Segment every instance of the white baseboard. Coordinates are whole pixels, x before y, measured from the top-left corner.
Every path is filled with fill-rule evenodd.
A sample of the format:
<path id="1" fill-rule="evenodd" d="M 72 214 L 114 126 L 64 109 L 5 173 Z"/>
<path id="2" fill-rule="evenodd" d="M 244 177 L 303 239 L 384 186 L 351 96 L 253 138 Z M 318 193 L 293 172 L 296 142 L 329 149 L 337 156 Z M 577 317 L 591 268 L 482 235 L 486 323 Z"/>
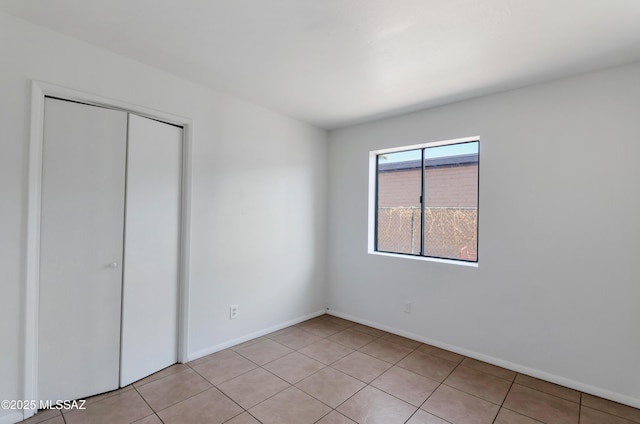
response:
<path id="1" fill-rule="evenodd" d="M 0 424 L 13 424 L 23 420 L 24 419 L 23 414 L 22 412 L 16 411 L 10 413 L 6 415 L 1 415 L 0 418 Z"/>
<path id="2" fill-rule="evenodd" d="M 327 310 L 326 313 L 331 315 L 365 325 L 418 341 L 485 362 L 520 373 L 535 377 L 550 382 L 576 390 L 636 408 L 640 408 L 640 399 L 632 397 L 577 381 L 543 371 L 535 369 L 474 351 L 445 343 L 391 327 L 332 310 Z"/>
<path id="3" fill-rule="evenodd" d="M 188 354 L 187 361 L 191 361 L 228 348 L 253 339 L 273 332 L 324 314 L 327 312 L 324 309 L 319 311 L 300 317 L 257 331 L 241 337 L 237 338 Z"/>

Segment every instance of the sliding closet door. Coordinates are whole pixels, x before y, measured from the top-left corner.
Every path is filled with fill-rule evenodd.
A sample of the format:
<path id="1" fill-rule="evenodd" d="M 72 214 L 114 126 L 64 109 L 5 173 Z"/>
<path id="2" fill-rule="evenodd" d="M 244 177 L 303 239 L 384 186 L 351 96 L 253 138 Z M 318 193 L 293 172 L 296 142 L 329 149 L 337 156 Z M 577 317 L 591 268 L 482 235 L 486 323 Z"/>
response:
<path id="1" fill-rule="evenodd" d="M 45 102 L 41 211 L 41 233 L 38 342 L 38 397 L 42 400 L 75 399 L 115 389 L 119 382 L 121 292 L 123 248 L 122 244 L 127 126 L 127 113 L 48 98 Z"/>
<path id="2" fill-rule="evenodd" d="M 182 129 L 171 125 L 130 114 L 127 162 L 127 172 L 124 276 L 121 375 L 121 386 L 126 385 L 177 362 L 177 325 L 181 191 Z"/>

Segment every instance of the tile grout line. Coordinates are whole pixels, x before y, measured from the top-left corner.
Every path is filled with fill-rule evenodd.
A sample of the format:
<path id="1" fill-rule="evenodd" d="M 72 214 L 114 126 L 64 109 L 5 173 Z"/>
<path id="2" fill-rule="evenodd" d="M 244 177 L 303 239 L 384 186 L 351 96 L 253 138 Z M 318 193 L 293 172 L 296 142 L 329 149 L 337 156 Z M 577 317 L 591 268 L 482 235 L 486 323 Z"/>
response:
<path id="1" fill-rule="evenodd" d="M 137 389 L 132 383 L 132 389 L 135 390 L 138 395 L 147 405 L 153 413 L 159 420 L 160 422 L 164 424 L 164 420 L 161 419 L 155 410 L 151 406 L 144 397 Z M 142 417 L 145 418 L 147 417 Z"/>
<path id="2" fill-rule="evenodd" d="M 194 372 L 204 379 L 208 382 L 217 390 L 224 396 L 240 408 L 241 408 L 243 412 L 241 412 L 233 417 L 226 421 L 228 421 L 236 417 L 244 412 L 248 412 L 245 408 L 240 405 L 234 400 L 230 397 L 222 390 L 215 384 L 199 373 L 199 372 L 192 368 Z M 236 377 L 238 377 L 256 369 L 258 368 L 253 368 L 253 369 L 241 374 Z M 232 380 L 233 379 L 229 379 L 219 384 L 222 384 L 228 381 Z M 206 389 L 209 390 L 211 389 Z M 202 393 L 204 392 L 199 392 Z"/>
<path id="3" fill-rule="evenodd" d="M 501 411 L 504 407 L 504 404 L 514 384 L 517 377 L 517 372 L 513 379 L 510 383 L 509 389 L 507 391 L 500 405 L 497 413 L 492 422 L 493 423 L 495 423 Z"/>
<path id="4" fill-rule="evenodd" d="M 422 408 L 425 404 L 442 385 L 444 385 L 444 381 L 459 367 L 460 367 L 464 360 L 464 357 L 452 370 L 447 376 L 443 378 L 441 382 L 439 382 L 438 386 L 434 389 L 418 408 L 418 409 L 422 409 Z M 445 421 L 450 422 L 441 417 L 423 409 L 424 411 L 441 419 Z"/>
<path id="5" fill-rule="evenodd" d="M 558 399 L 575 404 L 581 405 L 581 401 L 576 402 L 574 401 L 569 400 L 563 397 L 556 395 L 525 385 L 514 381 L 513 383 L 514 385 L 518 385 L 537 392 L 540 393 L 557 398 Z M 582 392 L 577 392 L 580 394 L 580 398 L 582 394 Z M 540 380 L 543 381 L 545 380 Z M 560 386 L 563 387 L 565 386 Z"/>
<path id="6" fill-rule="evenodd" d="M 376 336 L 363 332 L 354 328 L 356 324 L 348 327 L 321 316 L 310 320 L 317 324 L 316 329 L 320 330 L 326 321 L 334 329 L 340 327 L 341 329 L 332 333 L 325 332 L 322 336 L 318 333 L 314 333 L 298 326 L 292 326 L 279 330 L 279 334 L 270 337 L 265 335 L 263 340 L 247 345 L 247 347 L 254 345 L 263 341 L 269 340 L 288 349 L 288 352 L 261 365 L 257 363 L 235 350 L 233 346 L 227 349 L 255 366 L 250 370 L 241 373 L 218 384 L 223 384 L 227 382 L 240 377 L 254 370 L 261 369 L 273 376 L 286 383 L 286 387 L 254 405 L 250 408 L 253 408 L 269 400 L 287 390 L 293 387 L 308 396 L 312 399 L 328 407 L 329 411 L 317 420 L 315 422 L 321 421 L 328 415 L 335 411 L 336 414 L 342 414 L 336 410 L 361 392 L 369 387 L 383 393 L 412 407 L 416 406 L 395 395 L 371 384 L 395 367 L 428 379 L 437 383 L 435 388 L 404 422 L 408 422 L 421 410 L 431 414 L 430 412 L 421 408 L 433 395 L 443 385 L 447 387 L 452 388 L 470 396 L 498 406 L 498 411 L 492 422 L 495 424 L 501 411 L 505 409 L 521 415 L 537 422 L 542 422 L 534 418 L 520 412 L 511 409 L 505 406 L 506 401 L 513 389 L 518 385 L 537 393 L 568 402 L 578 404 L 578 424 L 582 421 L 582 410 L 587 406 L 583 404 L 585 397 L 585 393 L 580 391 L 568 388 L 579 394 L 578 402 L 575 402 L 566 398 L 528 385 L 516 380 L 521 376 L 529 377 L 529 376 L 471 358 L 461 355 L 462 359 L 458 362 L 453 361 L 429 352 L 418 350 L 424 346 L 433 346 L 420 342 L 416 341 L 417 345 L 413 347 L 384 339 L 389 335 L 414 341 L 408 338 L 379 330 L 383 334 Z M 114 390 L 114 392 L 120 392 L 111 394 L 94 403 L 102 402 L 127 391 L 133 389 L 142 399 L 153 413 L 142 419 L 155 415 L 160 422 L 165 422 L 159 417 L 158 413 L 186 401 L 207 391 L 214 388 L 224 395 L 224 397 L 240 408 L 241 412 L 230 418 L 226 422 L 234 419 L 245 412 L 259 422 L 262 422 L 249 411 L 240 405 L 219 388 L 217 384 L 214 384 L 197 371 L 194 367 L 188 363 L 184 363 L 186 368 L 147 382 L 137 387 L 134 382 L 130 385 L 130 389 L 121 392 L 122 388 Z M 510 385 L 500 403 L 495 403 L 461 389 L 452 386 L 446 383 L 447 379 L 460 368 L 465 368 L 469 367 L 466 359 L 476 362 L 493 366 L 499 369 L 504 369 L 515 373 L 515 376 L 510 380 L 491 373 L 481 369 L 469 368 L 479 374 L 494 377 L 505 381 L 509 381 Z M 190 370 L 205 381 L 211 386 L 186 398 L 167 406 L 156 412 L 142 394 L 140 389 L 156 381 L 160 382 L 159 385 L 168 384 L 162 380 Z M 299 388 L 296 385 L 328 368 L 334 370 L 358 381 L 364 385 L 354 393 L 334 408 L 321 400 Z M 322 364 L 322 368 L 315 371 L 294 383 L 293 384 L 264 367 L 272 363 L 281 359 L 295 352 L 318 363 Z M 389 365 L 389 367 L 367 382 L 353 376 L 333 366 L 346 357 L 356 352 Z M 438 381 L 400 366 L 399 363 L 416 352 L 430 357 L 456 364 L 451 371 L 440 381 Z M 324 341 L 331 342 L 351 351 L 347 354 L 340 357 L 329 364 L 327 364 L 299 351 L 313 344 L 322 342 Z M 362 351 L 366 347 L 378 342 L 384 345 L 391 343 L 393 352 L 393 346 L 411 349 L 395 362 L 390 361 Z M 318 338 L 318 340 L 308 344 L 295 348 L 290 347 L 272 338 L 287 333 L 287 329 L 298 329 L 306 333 Z M 354 348 L 331 338 L 348 330 L 350 330 L 371 338 L 368 342 L 358 348 Z M 628 419 L 621 415 L 627 414 L 625 410 L 621 414 L 617 409 L 613 409 L 614 413 L 602 406 L 594 406 L 593 409 L 603 414 L 622 419 Z M 566 387 L 540 379 L 536 379 L 544 383 L 564 388 Z M 65 424 L 67 423 L 65 413 L 60 413 Z M 197 366 L 204 365 L 210 361 L 206 360 L 199 363 Z M 448 423 L 449 421 L 443 418 L 437 417 Z M 637 422 L 634 418 L 628 422 Z M 609 402 L 618 403 L 604 399 Z M 627 405 L 621 404 L 620 405 L 627 407 Z M 444 349 L 438 349 L 448 352 Z M 214 352 L 212 355 L 219 352 Z M 633 409 L 638 408 L 629 407 Z"/>
<path id="7" fill-rule="evenodd" d="M 580 391 L 579 401 L 578 418 L 578 424 L 580 424 L 582 413 L 582 397 L 583 393 L 581 392 Z"/>

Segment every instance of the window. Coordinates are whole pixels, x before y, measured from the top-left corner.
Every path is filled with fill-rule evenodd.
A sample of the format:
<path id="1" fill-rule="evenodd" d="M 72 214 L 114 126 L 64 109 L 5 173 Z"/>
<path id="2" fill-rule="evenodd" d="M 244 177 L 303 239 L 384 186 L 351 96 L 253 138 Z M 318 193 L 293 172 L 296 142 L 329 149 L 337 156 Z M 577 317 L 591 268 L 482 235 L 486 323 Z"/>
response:
<path id="1" fill-rule="evenodd" d="M 478 231 L 479 137 L 470 138 L 371 152 L 370 197 L 370 229 L 369 252 L 373 252 L 478 263 Z"/>

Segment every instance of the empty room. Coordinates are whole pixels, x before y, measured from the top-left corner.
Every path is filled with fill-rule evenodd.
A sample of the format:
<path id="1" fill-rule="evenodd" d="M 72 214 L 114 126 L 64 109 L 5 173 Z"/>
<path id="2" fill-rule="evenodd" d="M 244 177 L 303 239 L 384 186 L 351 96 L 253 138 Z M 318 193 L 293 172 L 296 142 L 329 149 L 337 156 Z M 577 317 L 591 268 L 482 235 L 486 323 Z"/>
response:
<path id="1" fill-rule="evenodd" d="M 136 423 L 141 424 L 640 424 L 640 2 L 633 0 L 263 0 L 109 0 L 0 0 L 0 277 L 0 424 Z"/>

